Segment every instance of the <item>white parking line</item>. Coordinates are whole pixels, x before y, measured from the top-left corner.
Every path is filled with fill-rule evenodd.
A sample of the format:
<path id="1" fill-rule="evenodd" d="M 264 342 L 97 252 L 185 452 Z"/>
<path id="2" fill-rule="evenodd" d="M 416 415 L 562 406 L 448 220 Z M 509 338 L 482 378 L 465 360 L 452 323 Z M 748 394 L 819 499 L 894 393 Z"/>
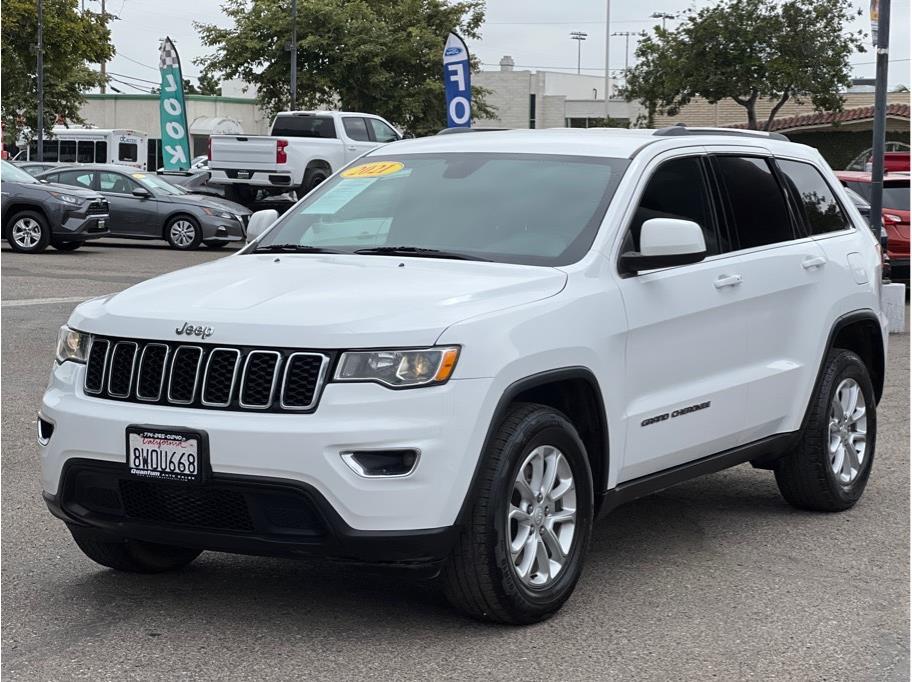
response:
<path id="1" fill-rule="evenodd" d="M 77 297 L 56 297 L 29 299 L 9 300 L 4 300 L 0 302 L 0 306 L 5 307 L 15 307 L 39 305 L 66 303 L 79 303 L 95 296 L 79 296 Z"/>

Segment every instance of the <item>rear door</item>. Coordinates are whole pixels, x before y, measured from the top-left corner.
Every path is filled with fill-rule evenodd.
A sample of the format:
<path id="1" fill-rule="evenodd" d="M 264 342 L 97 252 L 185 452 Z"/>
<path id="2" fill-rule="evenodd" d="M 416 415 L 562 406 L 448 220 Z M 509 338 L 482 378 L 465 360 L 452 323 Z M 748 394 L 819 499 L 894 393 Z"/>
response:
<path id="1" fill-rule="evenodd" d="M 807 398 L 806 389 L 819 369 L 818 340 L 830 312 L 827 305 L 826 274 L 830 264 L 826 253 L 804 229 L 802 219 L 770 155 L 764 150 L 754 149 L 740 153 L 726 147 L 718 149 L 712 160 L 723 200 L 724 213 L 740 278 L 741 311 L 747 322 L 747 363 L 743 371 L 748 401 L 746 442 L 755 441 L 774 434 L 795 430 L 802 419 Z"/>
<path id="2" fill-rule="evenodd" d="M 739 271 L 737 260 L 725 254 L 730 251 L 727 235 L 721 233 L 706 156 L 692 151 L 681 157 L 681 151 L 659 157 L 646 172 L 634 200 L 620 252 L 639 250 L 639 234 L 645 220 L 662 217 L 692 220 L 702 226 L 709 256 L 702 262 L 644 272 L 618 280 L 628 320 L 625 389 L 627 440 L 619 482 L 637 478 L 734 447 L 742 442 L 748 396 L 743 376 L 746 359 L 746 322 L 742 308 L 743 294 L 734 277 Z"/>
<path id="3" fill-rule="evenodd" d="M 342 116 L 342 120 L 344 135 L 345 162 L 347 163 L 353 159 L 378 146 L 376 142 L 372 139 L 372 135 L 369 127 L 368 121 L 365 117 L 357 116 Z"/>
<path id="4" fill-rule="evenodd" d="M 158 214 L 159 210 L 157 197 L 151 196 L 146 198 L 134 196 L 131 192 L 140 186 L 137 182 L 123 173 L 112 171 L 98 171 L 98 191 L 108 200 L 110 207 L 110 229 L 113 234 L 150 237 L 161 237 L 162 229 Z"/>

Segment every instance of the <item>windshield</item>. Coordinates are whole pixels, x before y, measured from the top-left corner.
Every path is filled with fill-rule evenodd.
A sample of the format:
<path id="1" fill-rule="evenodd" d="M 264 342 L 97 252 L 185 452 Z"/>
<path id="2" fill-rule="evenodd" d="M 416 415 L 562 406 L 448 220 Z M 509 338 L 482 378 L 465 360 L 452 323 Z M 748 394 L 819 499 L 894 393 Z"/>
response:
<path id="1" fill-rule="evenodd" d="M 183 195 L 188 193 L 186 190 L 165 180 L 160 177 L 143 173 L 131 173 L 132 177 L 138 181 L 154 194 L 161 195 Z"/>
<path id="2" fill-rule="evenodd" d="M 3 180 L 26 183 L 39 183 L 36 179 L 28 173 L 12 164 L 6 161 L 2 161 L 0 167 L 2 171 L 1 175 Z"/>
<path id="3" fill-rule="evenodd" d="M 289 245 L 342 252 L 379 253 L 397 251 L 402 255 L 475 258 L 510 263 L 540 265 L 566 265 L 580 259 L 588 250 L 628 161 L 623 159 L 521 154 L 454 153 L 367 157 L 324 183 L 286 214 L 256 246 Z"/>

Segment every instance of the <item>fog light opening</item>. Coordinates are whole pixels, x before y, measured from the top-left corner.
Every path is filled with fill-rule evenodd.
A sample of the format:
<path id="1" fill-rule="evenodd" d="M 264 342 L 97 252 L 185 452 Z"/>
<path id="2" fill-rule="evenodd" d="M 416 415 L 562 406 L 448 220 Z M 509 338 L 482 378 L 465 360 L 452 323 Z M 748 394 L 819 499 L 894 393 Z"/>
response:
<path id="1" fill-rule="evenodd" d="M 343 460 L 358 476 L 374 478 L 378 477 L 391 478 L 409 476 L 415 469 L 421 454 L 418 449 L 409 448 L 407 449 L 364 450 L 356 451 L 347 451 L 340 453 Z"/>
<path id="2" fill-rule="evenodd" d="M 48 444 L 52 436 L 54 429 L 54 425 L 50 422 L 44 419 L 39 415 L 37 419 L 37 439 L 40 445 L 45 446 Z"/>

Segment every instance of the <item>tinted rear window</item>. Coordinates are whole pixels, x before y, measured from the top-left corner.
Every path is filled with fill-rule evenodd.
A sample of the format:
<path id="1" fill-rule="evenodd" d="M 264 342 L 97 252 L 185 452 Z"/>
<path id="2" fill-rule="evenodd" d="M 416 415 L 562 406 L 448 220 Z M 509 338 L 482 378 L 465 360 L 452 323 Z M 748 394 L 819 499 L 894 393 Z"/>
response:
<path id="1" fill-rule="evenodd" d="M 810 234 L 816 235 L 843 230 L 849 227 L 848 221 L 828 184 L 819 171 L 812 165 L 800 162 L 780 159 L 777 163 L 782 172 L 785 181 L 793 195 Z"/>
<path id="2" fill-rule="evenodd" d="M 902 183 L 886 183 L 884 188 L 883 199 L 883 208 L 907 211 L 910 211 L 910 191 L 908 182 Z"/>
<path id="3" fill-rule="evenodd" d="M 295 115 L 286 115 L 276 117 L 271 134 L 274 136 L 324 138 L 335 138 L 336 134 L 333 117 L 323 116 Z"/>
<path id="4" fill-rule="evenodd" d="M 731 226 L 741 249 L 745 249 L 788 241 L 794 238 L 789 214 L 784 194 L 766 159 L 751 157 L 719 156 L 717 162 L 728 203 Z"/>

